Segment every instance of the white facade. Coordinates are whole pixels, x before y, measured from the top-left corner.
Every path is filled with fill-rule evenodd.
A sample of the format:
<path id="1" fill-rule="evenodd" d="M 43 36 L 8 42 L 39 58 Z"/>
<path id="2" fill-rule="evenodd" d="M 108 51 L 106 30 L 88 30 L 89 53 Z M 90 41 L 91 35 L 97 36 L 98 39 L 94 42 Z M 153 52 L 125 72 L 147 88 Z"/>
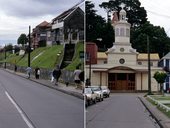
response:
<path id="1" fill-rule="evenodd" d="M 148 89 L 148 67 L 146 62 L 148 61 L 144 60 L 139 60 L 143 62 L 139 65 L 138 60 L 139 53 L 135 51 L 137 50 L 131 47 L 130 38 L 130 25 L 126 20 L 126 12 L 122 9 L 120 12 L 120 18 L 118 22 L 117 22 L 113 25 L 115 30 L 115 42 L 111 48 L 106 51 L 107 56 L 106 54 L 105 58 L 99 58 L 97 62 L 98 62 L 98 64 L 92 65 L 90 70 L 88 64 L 86 67 L 86 75 L 87 79 L 89 76 L 89 72 L 91 71 L 91 85 L 95 85 L 108 86 L 111 91 L 147 91 Z M 159 71 L 163 69 L 157 67 L 158 60 L 155 60 L 152 67 L 151 68 L 151 87 L 152 91 L 157 91 L 157 83 L 153 76 L 156 71 Z"/>

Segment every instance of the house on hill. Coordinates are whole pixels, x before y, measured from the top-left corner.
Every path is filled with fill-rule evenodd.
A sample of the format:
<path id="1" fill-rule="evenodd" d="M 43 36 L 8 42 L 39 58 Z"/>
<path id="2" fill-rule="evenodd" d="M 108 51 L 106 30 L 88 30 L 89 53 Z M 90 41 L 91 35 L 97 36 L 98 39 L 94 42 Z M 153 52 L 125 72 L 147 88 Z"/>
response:
<path id="1" fill-rule="evenodd" d="M 92 86 L 93 85 L 108 86 L 109 88 L 112 92 L 117 91 L 130 92 L 143 91 L 147 91 L 148 89 L 148 67 L 147 63 L 148 58 L 147 54 L 143 53 L 139 53 L 135 50 L 137 49 L 132 48 L 130 41 L 130 26 L 131 26 L 126 20 L 126 12 L 123 8 L 119 14 L 119 20 L 113 25 L 115 32 L 115 42 L 111 48 L 110 48 L 105 52 L 98 52 L 96 53 L 97 50 L 93 50 L 96 46 L 87 43 L 86 50 L 88 56 L 94 58 L 88 58 L 87 61 L 93 60 L 94 63 L 88 62 L 86 66 L 86 78 L 89 78 Z M 162 68 L 161 68 L 157 66 L 159 59 L 159 57 L 157 53 L 153 54 L 152 53 L 150 57 L 151 59 L 151 89 L 152 91 L 156 91 L 158 90 L 158 86 L 156 81 L 153 77 L 154 73 L 157 71 L 162 71 Z M 94 54 L 97 56 L 92 56 L 92 54 Z"/>
<path id="2" fill-rule="evenodd" d="M 32 35 L 31 33 L 32 40 L 31 47 L 36 48 L 40 46 L 46 46 L 47 40 L 47 29 L 48 31 L 51 27 L 51 24 L 46 21 L 43 21 L 43 22 L 36 26 L 33 30 Z"/>
<path id="3" fill-rule="evenodd" d="M 84 39 L 84 13 L 82 9 L 80 7 L 74 6 L 61 14 L 52 20 L 52 41 L 54 44 L 57 43 L 75 43 L 79 41 L 85 40 Z"/>

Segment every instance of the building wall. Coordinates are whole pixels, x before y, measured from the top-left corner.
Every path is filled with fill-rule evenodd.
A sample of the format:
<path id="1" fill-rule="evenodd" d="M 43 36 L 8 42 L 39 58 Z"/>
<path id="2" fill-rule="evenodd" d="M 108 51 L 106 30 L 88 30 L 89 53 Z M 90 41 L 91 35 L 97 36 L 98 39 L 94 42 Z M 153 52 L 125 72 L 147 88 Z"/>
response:
<path id="1" fill-rule="evenodd" d="M 136 91 L 147 91 L 148 89 L 148 74 L 146 72 L 140 73 L 142 72 L 138 72 L 137 74 L 136 72 L 136 79 L 135 77 L 136 85 Z M 91 85 L 100 85 L 100 83 L 101 82 L 102 84 L 101 85 L 104 86 L 108 86 L 108 73 L 106 72 L 102 72 L 100 75 L 100 72 L 92 72 L 91 77 Z M 156 91 L 158 90 L 157 82 L 156 81 L 153 77 L 153 76 L 156 71 L 152 71 L 151 74 L 151 90 L 155 92 Z M 124 71 L 113 70 L 109 71 L 109 73 L 135 73 L 132 71 Z M 102 76 L 102 79 L 100 80 L 100 76 Z"/>
<path id="2" fill-rule="evenodd" d="M 86 64 L 90 64 L 89 60 L 90 61 L 89 59 L 91 58 L 91 64 L 97 64 L 97 53 L 98 49 L 96 44 L 94 43 L 86 43 L 86 56 L 87 58 L 85 59 L 89 61 L 86 61 Z"/>
<path id="3" fill-rule="evenodd" d="M 137 59 L 135 54 L 108 54 L 108 64 L 120 64 L 120 62 L 119 62 L 122 57 L 125 61 L 124 65 L 125 64 L 132 65 L 136 65 L 136 59 Z"/>

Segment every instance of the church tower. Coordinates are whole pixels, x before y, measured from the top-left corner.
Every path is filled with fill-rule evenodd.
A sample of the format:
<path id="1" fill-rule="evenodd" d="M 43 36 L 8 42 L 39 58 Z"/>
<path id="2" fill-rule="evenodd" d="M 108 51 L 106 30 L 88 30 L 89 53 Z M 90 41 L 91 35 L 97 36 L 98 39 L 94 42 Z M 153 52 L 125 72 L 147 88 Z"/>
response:
<path id="1" fill-rule="evenodd" d="M 130 29 L 131 25 L 127 22 L 126 11 L 124 9 L 124 5 L 122 4 L 121 6 L 122 8 L 120 12 L 119 13 L 119 19 L 118 21 L 113 23 L 112 26 L 114 27 L 115 33 L 115 41 L 112 48 L 108 49 L 108 51 L 106 53 L 108 54 L 108 58 L 107 62 L 111 64 L 121 64 L 132 65 L 136 65 L 137 61 L 137 54 L 136 50 L 131 47 L 130 38 Z"/>

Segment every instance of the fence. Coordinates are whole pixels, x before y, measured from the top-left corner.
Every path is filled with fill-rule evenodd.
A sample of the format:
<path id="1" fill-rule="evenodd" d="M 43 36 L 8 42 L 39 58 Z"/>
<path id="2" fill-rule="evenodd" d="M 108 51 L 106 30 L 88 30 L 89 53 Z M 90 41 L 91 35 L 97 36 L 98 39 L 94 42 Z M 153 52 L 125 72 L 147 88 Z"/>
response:
<path id="1" fill-rule="evenodd" d="M 62 73 L 59 80 L 62 82 L 66 83 L 66 82 L 70 84 L 74 84 L 74 71 L 63 70 L 61 71 Z M 40 68 L 40 78 L 45 79 L 51 79 L 53 69 L 52 71 L 52 69 L 48 69 Z M 17 72 L 26 73 L 26 68 L 28 67 L 21 66 L 17 66 Z M 6 63 L 6 68 L 10 70 L 14 70 L 13 71 L 15 70 L 15 65 L 10 63 Z M 34 76 L 35 74 L 35 68 L 32 68 L 32 70 L 31 75 Z M 1 63 L 0 62 L 0 67 L 3 68 L 5 67 L 5 64 Z"/>

